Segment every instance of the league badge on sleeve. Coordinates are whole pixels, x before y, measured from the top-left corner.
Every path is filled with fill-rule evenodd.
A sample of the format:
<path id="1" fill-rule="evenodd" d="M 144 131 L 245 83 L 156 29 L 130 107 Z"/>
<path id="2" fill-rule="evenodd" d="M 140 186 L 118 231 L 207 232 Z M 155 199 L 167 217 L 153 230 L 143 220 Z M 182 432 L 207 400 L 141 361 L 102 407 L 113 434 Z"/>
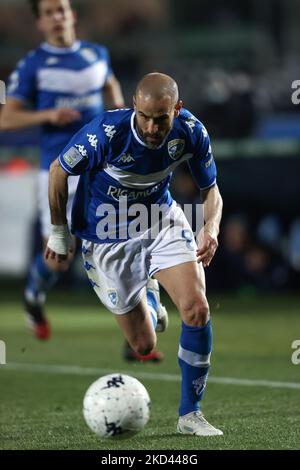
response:
<path id="1" fill-rule="evenodd" d="M 182 155 L 185 145 L 185 140 L 181 139 L 174 139 L 168 142 L 168 151 L 169 155 L 173 160 L 177 160 Z"/>
<path id="2" fill-rule="evenodd" d="M 63 156 L 63 159 L 67 165 L 71 168 L 72 168 L 80 161 L 84 158 L 81 151 L 75 147 L 71 147 Z"/>

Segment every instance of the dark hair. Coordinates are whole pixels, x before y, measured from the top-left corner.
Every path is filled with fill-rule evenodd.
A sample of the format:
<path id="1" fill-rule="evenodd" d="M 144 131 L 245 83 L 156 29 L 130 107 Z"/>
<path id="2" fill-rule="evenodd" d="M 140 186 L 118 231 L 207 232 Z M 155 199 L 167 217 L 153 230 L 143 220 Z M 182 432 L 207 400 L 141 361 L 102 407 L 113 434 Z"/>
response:
<path id="1" fill-rule="evenodd" d="M 39 17 L 39 4 L 41 0 L 28 0 L 30 6 L 33 13 L 35 17 Z"/>
<path id="2" fill-rule="evenodd" d="M 29 4 L 34 15 L 37 19 L 40 15 L 39 6 L 39 3 L 43 0 L 28 0 Z M 71 5 L 71 0 L 69 0 L 70 2 Z"/>

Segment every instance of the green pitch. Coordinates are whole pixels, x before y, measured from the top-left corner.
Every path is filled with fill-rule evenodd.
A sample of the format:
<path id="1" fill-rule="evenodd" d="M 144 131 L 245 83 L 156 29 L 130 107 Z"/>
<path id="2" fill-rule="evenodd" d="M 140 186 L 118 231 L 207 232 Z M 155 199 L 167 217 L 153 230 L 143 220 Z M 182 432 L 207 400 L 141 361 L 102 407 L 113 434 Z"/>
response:
<path id="1" fill-rule="evenodd" d="M 102 308 L 92 292 L 73 294 L 54 293 L 49 300 L 48 310 L 53 329 L 53 338 L 44 344 L 31 337 L 25 326 L 21 307 L 15 294 L 15 301 L 3 300 L 0 307 L 0 339 L 5 341 L 7 350 L 7 365 L 0 366 L 0 449 L 161 449 L 185 450 L 218 449 L 300 449 L 299 409 L 300 401 L 300 365 L 292 365 L 292 341 L 300 338 L 299 297 L 247 298 L 216 296 L 209 299 L 213 316 L 214 344 L 211 372 L 203 405 L 204 414 L 211 423 L 224 431 L 224 436 L 209 438 L 177 435 L 175 430 L 180 387 L 177 353 L 180 322 L 174 309 L 170 306 L 170 328 L 159 336 L 159 347 L 166 355 L 162 364 L 125 363 L 121 358 L 122 336 L 112 315 Z M 152 401 L 152 412 L 150 421 L 143 432 L 127 440 L 100 440 L 87 428 L 82 416 L 82 399 L 87 388 L 96 378 L 112 371 L 123 371 L 137 377 L 148 388 Z"/>

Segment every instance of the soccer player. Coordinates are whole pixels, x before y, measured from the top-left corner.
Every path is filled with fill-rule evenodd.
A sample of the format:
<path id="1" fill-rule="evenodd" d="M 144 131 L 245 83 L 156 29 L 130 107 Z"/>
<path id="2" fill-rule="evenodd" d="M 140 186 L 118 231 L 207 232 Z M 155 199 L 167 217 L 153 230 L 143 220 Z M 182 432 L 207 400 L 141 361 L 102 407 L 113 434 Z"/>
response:
<path id="1" fill-rule="evenodd" d="M 119 108 L 124 106 L 124 100 L 119 83 L 112 70 L 108 51 L 104 46 L 76 39 L 76 13 L 72 8 L 69 0 L 33 0 L 29 2 L 36 19 L 36 26 L 46 40 L 36 49 L 30 52 L 18 64 L 9 81 L 7 103 L 3 108 L 0 125 L 2 130 L 15 130 L 37 125 L 41 125 L 41 166 L 38 185 L 38 207 L 42 234 L 45 245 L 49 236 L 50 226 L 50 215 L 48 201 L 48 178 L 50 165 L 74 134 L 85 124 L 104 111 L 103 96 L 109 107 Z M 50 335 L 50 327 L 44 311 L 45 293 L 57 281 L 58 273 L 53 271 L 51 263 L 45 263 L 42 253 L 35 258 L 31 267 L 24 295 L 27 316 L 35 336 L 40 339 L 47 339 Z M 71 207 L 78 180 L 77 176 L 69 179 L 69 190 L 68 213 Z M 70 250 L 68 258 L 61 266 L 62 271 L 67 269 L 73 254 Z M 84 155 L 84 149 L 78 146 L 78 151 Z M 89 138 L 92 146 L 94 138 L 91 134 Z"/>
<path id="2" fill-rule="evenodd" d="M 112 312 L 132 348 L 140 354 L 148 354 L 155 347 L 157 318 L 161 319 L 158 294 L 153 288 L 151 297 L 146 295 L 147 276 L 153 276 L 167 291 L 180 313 L 182 324 L 178 356 L 182 379 L 178 426 L 178 433 L 206 436 L 222 435 L 222 432 L 208 423 L 199 408 L 207 381 L 212 345 L 212 328 L 205 291 L 204 267 L 208 267 L 218 246 L 217 240 L 222 209 L 222 200 L 216 182 L 216 170 L 208 134 L 203 124 L 181 105 L 176 82 L 169 76 L 159 73 L 150 73 L 138 83 L 134 98 L 134 108 L 105 113 L 91 122 L 75 135 L 50 167 L 49 197 L 51 216 L 51 232 L 44 255 L 59 267 L 67 257 L 70 239 L 66 216 L 67 182 L 70 175 L 80 175 L 72 213 L 72 232 L 82 239 L 84 265 L 92 286 L 102 302 Z M 172 171 L 183 161 L 187 161 L 193 176 L 202 192 L 205 224 L 201 232 L 201 238 L 197 246 L 185 215 L 172 199 L 168 189 Z M 160 217 L 152 220 L 152 214 L 158 205 Z"/>

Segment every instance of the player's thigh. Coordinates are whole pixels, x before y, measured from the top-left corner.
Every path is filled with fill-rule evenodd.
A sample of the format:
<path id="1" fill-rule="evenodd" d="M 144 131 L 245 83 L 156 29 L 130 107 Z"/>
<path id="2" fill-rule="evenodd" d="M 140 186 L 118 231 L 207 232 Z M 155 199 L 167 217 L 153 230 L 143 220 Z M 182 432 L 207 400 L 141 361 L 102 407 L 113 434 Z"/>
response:
<path id="1" fill-rule="evenodd" d="M 202 264 L 198 264 L 197 262 L 186 262 L 159 271 L 154 276 L 165 289 L 180 312 L 182 320 L 189 324 L 192 318 L 194 318 L 196 322 L 206 323 L 208 316 L 208 305 L 205 290 L 205 276 Z"/>
<path id="2" fill-rule="evenodd" d="M 206 317 L 208 309 L 205 293 L 205 277 L 202 264 L 197 264 L 196 252 L 197 248 L 191 228 L 181 208 L 175 205 L 173 205 L 168 215 L 170 223 L 166 224 L 150 247 L 151 255 L 150 274 L 154 275 L 166 290 L 179 310 L 182 318 L 185 322 L 190 316 Z"/>
<path id="3" fill-rule="evenodd" d="M 84 240 L 82 246 L 82 252 L 84 263 L 84 267 L 91 284 L 102 303 L 113 313 L 117 315 L 126 314 L 135 308 L 141 301 L 148 278 L 144 260 L 144 256 L 139 243 L 134 240 L 129 240 L 125 242 L 96 244 L 90 241 Z"/>

